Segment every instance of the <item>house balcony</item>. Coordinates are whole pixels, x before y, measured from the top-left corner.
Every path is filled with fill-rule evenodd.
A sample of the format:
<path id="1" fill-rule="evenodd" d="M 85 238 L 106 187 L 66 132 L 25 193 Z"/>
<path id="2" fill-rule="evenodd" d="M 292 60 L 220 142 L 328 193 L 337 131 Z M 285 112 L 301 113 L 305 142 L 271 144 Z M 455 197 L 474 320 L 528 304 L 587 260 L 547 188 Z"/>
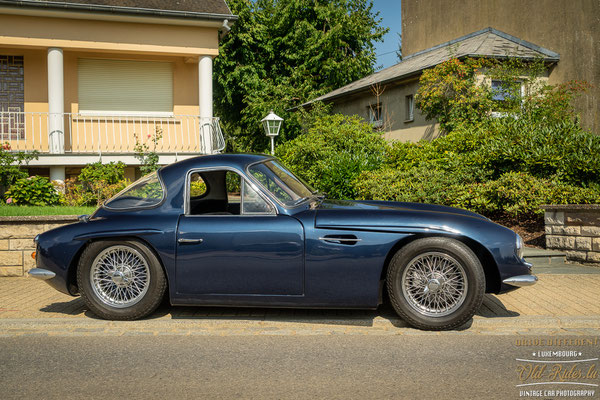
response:
<path id="1" fill-rule="evenodd" d="M 134 156 L 137 144 L 144 145 L 159 155 L 159 163 L 164 164 L 202 154 L 212 154 L 224 150 L 225 143 L 218 118 L 205 118 L 195 115 L 138 116 L 132 115 L 100 115 L 69 113 L 56 114 L 37 112 L 0 112 L 0 143 L 10 145 L 10 151 L 39 152 L 39 159 L 30 161 L 29 166 L 76 165 L 84 165 L 91 162 L 101 161 L 105 162 L 122 161 L 130 165 L 140 164 Z"/>

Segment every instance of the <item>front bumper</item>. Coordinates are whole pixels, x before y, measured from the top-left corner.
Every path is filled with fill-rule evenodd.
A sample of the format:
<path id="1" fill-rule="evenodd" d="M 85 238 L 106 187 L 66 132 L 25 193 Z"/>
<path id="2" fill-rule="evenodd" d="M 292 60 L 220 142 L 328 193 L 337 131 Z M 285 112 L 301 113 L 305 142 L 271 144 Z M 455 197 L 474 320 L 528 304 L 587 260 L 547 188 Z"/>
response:
<path id="1" fill-rule="evenodd" d="M 53 272 L 45 269 L 36 268 L 32 268 L 28 273 L 30 277 L 42 280 L 48 280 L 53 278 L 57 275 Z"/>

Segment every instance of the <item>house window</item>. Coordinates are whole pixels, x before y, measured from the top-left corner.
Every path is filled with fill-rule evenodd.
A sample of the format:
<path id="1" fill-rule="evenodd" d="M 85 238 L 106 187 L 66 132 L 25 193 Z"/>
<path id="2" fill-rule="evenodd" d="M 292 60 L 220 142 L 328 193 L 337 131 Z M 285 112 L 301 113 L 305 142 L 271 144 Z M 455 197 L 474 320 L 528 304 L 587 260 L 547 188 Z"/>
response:
<path id="1" fill-rule="evenodd" d="M 511 85 L 507 82 L 500 80 L 491 80 L 492 99 L 496 101 L 504 101 L 510 99 L 514 99 L 518 93 L 522 98 L 524 89 L 522 81 L 516 81 Z"/>
<path id="2" fill-rule="evenodd" d="M 14 56 L 0 55 L 0 141 L 23 139 L 24 135 L 24 60 L 23 56 Z"/>
<path id="3" fill-rule="evenodd" d="M 368 109 L 369 121 L 372 126 L 376 128 L 379 128 L 383 126 L 382 113 L 382 107 L 380 103 L 377 104 L 369 105 Z"/>
<path id="4" fill-rule="evenodd" d="M 167 62 L 139 61 L 92 59 L 79 59 L 78 66 L 78 95 L 80 113 L 91 115 L 95 114 L 106 115 L 129 115 L 136 116 L 140 115 L 163 116 L 173 115 L 173 71 L 172 64 Z"/>
<path id="5" fill-rule="evenodd" d="M 492 98 L 495 102 L 494 109 L 490 115 L 495 118 L 505 117 L 509 115 L 508 111 L 515 105 L 514 101 L 522 100 L 525 88 L 523 82 L 518 80 L 511 83 L 503 80 L 492 80 L 491 83 Z M 514 100 L 512 102 L 508 100 Z"/>
<path id="6" fill-rule="evenodd" d="M 412 95 L 408 95 L 405 99 L 405 104 L 406 108 L 405 113 L 405 118 L 406 122 L 409 122 L 414 120 L 414 96 Z"/>

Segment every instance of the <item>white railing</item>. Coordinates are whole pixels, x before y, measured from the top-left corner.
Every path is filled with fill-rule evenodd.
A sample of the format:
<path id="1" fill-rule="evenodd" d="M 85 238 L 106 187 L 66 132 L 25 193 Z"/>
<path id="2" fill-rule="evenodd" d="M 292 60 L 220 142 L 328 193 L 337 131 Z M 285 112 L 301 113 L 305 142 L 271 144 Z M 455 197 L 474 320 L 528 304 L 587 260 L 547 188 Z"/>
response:
<path id="1" fill-rule="evenodd" d="M 72 113 L 54 114 L 35 112 L 0 112 L 0 144 L 8 143 L 12 151 L 37 151 L 43 153 L 134 153 L 136 144 L 147 145 L 149 149 L 158 153 L 188 153 L 211 154 L 224 150 L 225 143 L 218 118 L 204 118 L 194 115 L 175 115 L 167 117 L 133 116 L 122 115 L 108 116 L 98 116 Z"/>

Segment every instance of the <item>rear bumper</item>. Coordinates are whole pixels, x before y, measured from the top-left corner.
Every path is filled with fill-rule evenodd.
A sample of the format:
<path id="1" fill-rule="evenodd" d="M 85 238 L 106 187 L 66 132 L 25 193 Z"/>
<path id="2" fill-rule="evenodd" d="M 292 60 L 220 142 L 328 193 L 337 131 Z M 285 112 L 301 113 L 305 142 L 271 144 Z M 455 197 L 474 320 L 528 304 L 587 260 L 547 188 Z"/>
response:
<path id="1" fill-rule="evenodd" d="M 503 284 L 504 284 L 516 287 L 522 287 L 534 285 L 538 280 L 537 276 L 533 275 L 518 275 L 520 276 L 516 276 L 502 280 Z"/>

